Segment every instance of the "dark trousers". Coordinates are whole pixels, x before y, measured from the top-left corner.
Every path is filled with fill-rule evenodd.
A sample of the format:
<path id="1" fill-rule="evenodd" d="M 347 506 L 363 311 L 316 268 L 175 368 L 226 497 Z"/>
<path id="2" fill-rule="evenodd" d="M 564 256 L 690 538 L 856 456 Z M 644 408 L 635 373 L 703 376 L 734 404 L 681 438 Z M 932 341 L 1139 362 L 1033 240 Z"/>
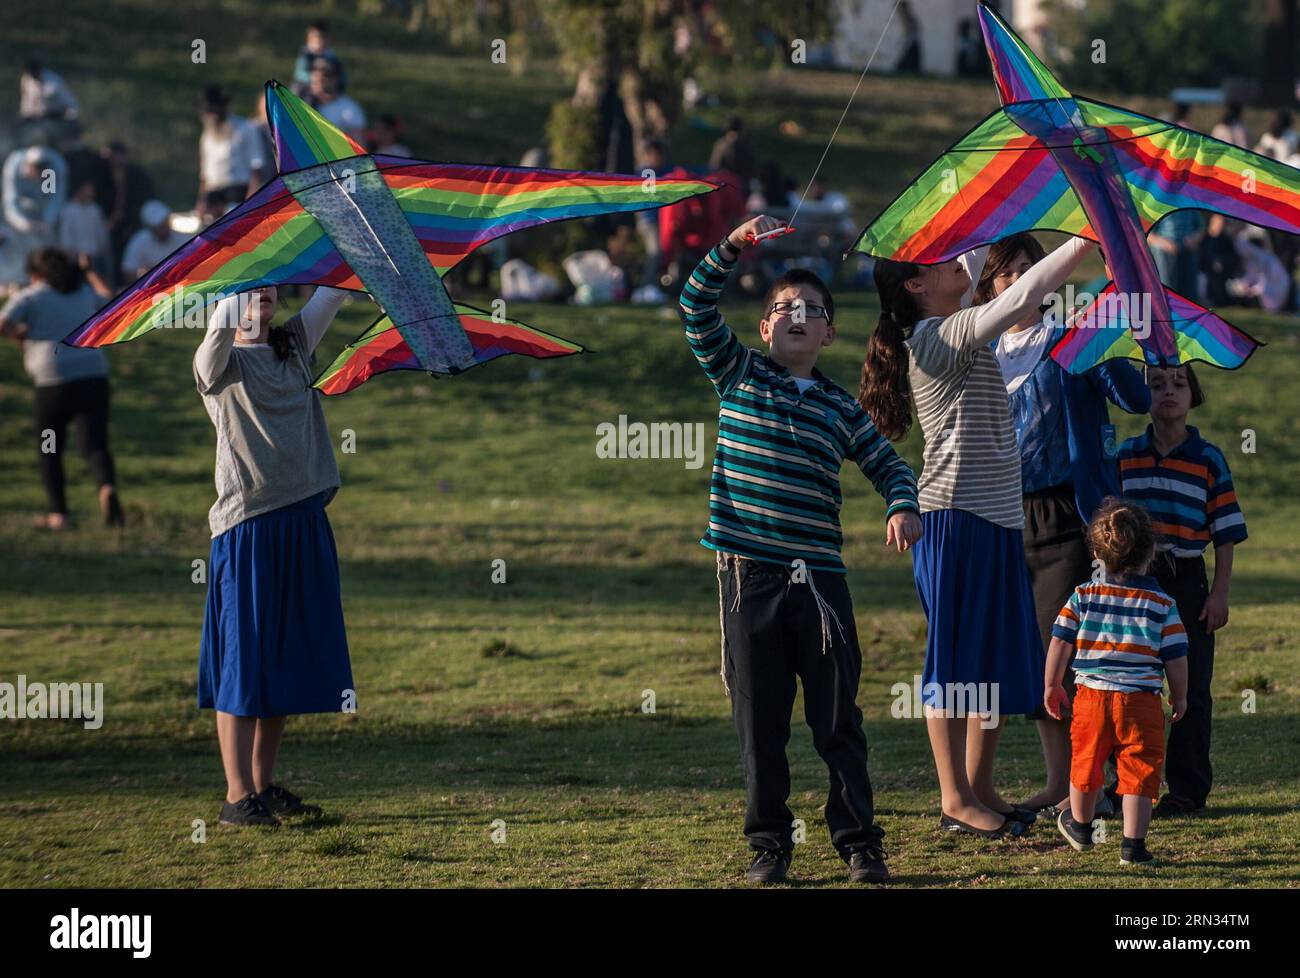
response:
<path id="1" fill-rule="evenodd" d="M 814 747 L 829 768 L 830 786 L 825 812 L 833 845 L 846 861 L 854 851 L 878 845 L 884 833 L 874 822 L 873 794 L 867 767 L 867 746 L 856 698 L 862 664 L 851 600 L 844 574 L 802 571 L 812 581 L 826 608 L 824 617 L 810 583 L 792 580 L 792 568 L 727 556 L 720 562 L 724 672 L 729 688 L 747 787 L 745 834 L 753 850 L 791 849 L 793 816 L 787 804 L 791 780 L 786 752 L 798 679 L 802 679 L 806 720 L 813 733 Z"/>
<path id="2" fill-rule="evenodd" d="M 1210 752 L 1212 709 L 1211 686 L 1213 672 L 1215 640 L 1213 634 L 1207 633 L 1199 618 L 1209 592 L 1204 557 L 1176 558 L 1165 554 L 1157 557 L 1153 570 L 1159 585 L 1175 600 L 1187 635 L 1188 646 L 1187 661 L 1188 675 L 1187 714 L 1177 723 L 1171 724 L 1166 747 L 1165 776 L 1170 794 L 1197 807 L 1204 805 L 1212 784 L 1212 772 Z"/>
<path id="3" fill-rule="evenodd" d="M 66 427 L 71 420 L 75 428 L 78 447 L 99 486 L 115 484 L 114 461 L 110 453 L 108 436 L 109 386 L 107 378 L 96 377 L 36 388 L 34 401 L 39 471 L 47 494 L 49 513 L 66 513 L 65 477 L 62 460 Z M 46 431 L 53 431 L 53 452 L 44 451 L 49 445 Z"/>

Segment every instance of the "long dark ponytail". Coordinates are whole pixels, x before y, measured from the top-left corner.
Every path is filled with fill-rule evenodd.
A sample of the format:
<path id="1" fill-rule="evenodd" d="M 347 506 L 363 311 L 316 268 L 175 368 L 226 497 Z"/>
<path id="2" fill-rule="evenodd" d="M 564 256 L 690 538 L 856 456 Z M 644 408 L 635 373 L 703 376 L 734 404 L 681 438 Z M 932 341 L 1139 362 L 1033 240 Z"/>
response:
<path id="1" fill-rule="evenodd" d="M 921 316 L 914 295 L 906 289 L 904 282 L 921 274 L 921 267 L 915 263 L 882 260 L 875 263 L 874 277 L 882 308 L 879 323 L 868 344 L 863 367 L 858 400 L 882 435 L 891 441 L 898 441 L 906 435 L 912 423 L 912 399 L 909 377 L 909 359 L 904 340 Z"/>

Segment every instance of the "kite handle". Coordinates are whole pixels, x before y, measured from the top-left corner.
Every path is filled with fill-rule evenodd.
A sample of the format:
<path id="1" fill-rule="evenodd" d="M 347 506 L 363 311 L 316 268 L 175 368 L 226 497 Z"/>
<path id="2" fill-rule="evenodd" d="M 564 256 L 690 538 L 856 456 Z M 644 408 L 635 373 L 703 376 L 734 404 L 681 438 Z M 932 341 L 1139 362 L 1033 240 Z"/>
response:
<path id="1" fill-rule="evenodd" d="M 752 243 L 760 243 L 766 240 L 786 235 L 795 232 L 794 226 L 784 226 L 756 235 L 751 232 L 746 234 L 746 240 Z"/>

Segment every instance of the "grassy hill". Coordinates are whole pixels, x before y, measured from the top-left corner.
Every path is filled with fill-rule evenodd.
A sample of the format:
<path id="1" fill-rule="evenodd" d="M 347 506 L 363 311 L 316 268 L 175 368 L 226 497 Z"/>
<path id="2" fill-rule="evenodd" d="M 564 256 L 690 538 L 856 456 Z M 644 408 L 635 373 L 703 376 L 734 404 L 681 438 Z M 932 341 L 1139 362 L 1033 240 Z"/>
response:
<path id="1" fill-rule="evenodd" d="M 511 307 L 510 314 L 587 345 L 593 353 L 549 364 L 504 361 L 449 381 L 391 374 L 325 406 L 334 437 L 355 433 L 356 453 L 338 455 L 344 486 L 329 512 L 338 538 L 359 713 L 291 720 L 281 771 L 284 783 L 327 808 L 327 817 L 270 833 L 224 831 L 214 823 L 223 789 L 211 715 L 195 709 L 196 660 L 205 586 L 192 582 L 193 561 L 207 557 L 214 438 L 189 374 L 196 334 L 167 330 L 113 349 L 114 447 L 130 523 L 122 533 L 99 529 L 81 461 L 69 464 L 77 526 L 56 537 L 29 528 L 42 500 L 33 460 L 29 386 L 12 347 L 0 351 L 0 679 L 105 682 L 106 721 L 96 732 L 68 720 L 0 723 L 0 886 L 151 886 L 732 885 L 744 875 L 743 785 L 729 709 L 718 680 L 717 589 L 710 555 L 696 544 L 706 518 L 708 470 L 669 460 L 600 460 L 596 425 L 616 420 L 703 422 L 712 445 L 717 401 L 684 345 L 674 309 Z M 1300 584 L 1297 330 L 1293 319 L 1244 312 L 1232 318 L 1270 343 L 1239 375 L 1203 374 L 1209 402 L 1193 419 L 1228 455 L 1252 534 L 1237 555 L 1230 626 L 1220 636 L 1216 674 L 1215 789 L 1211 810 L 1172 829 L 1157 823 L 1150 844 L 1165 861 L 1144 886 L 1295 885 L 1300 728 Z M 920 671 L 925 634 L 907 559 L 884 550 L 880 500 L 851 468 L 844 471 L 846 551 L 865 661 L 860 695 L 891 868 L 904 886 L 1125 886 L 1114 846 L 1079 857 L 1042 824 L 1023 842 L 989 845 L 939 834 L 937 786 L 922 721 L 891 717 L 891 687 Z M 82 95 L 93 141 L 113 133 L 135 143 L 176 205 L 193 193 L 194 91 L 216 77 L 248 99 L 264 76 L 287 73 L 308 8 L 204 4 L 175 8 L 136 0 L 105 22 L 99 4 L 71 3 L 0 40 L 0 64 L 36 43 Z M 417 154 L 455 160 L 514 158 L 539 139 L 546 106 L 567 86 L 542 65 L 517 79 L 480 57 L 438 51 L 386 23 L 335 17 L 357 96 L 370 110 L 393 109 L 409 117 Z M 992 105 L 992 87 L 869 79 L 826 167 L 866 214 Z M 844 74 L 735 75 L 724 93 L 748 114 L 759 145 L 796 173 L 810 171 L 854 81 Z M 797 707 L 791 747 L 794 813 L 809 824 L 793 872 L 810 884 L 840 884 L 843 875 L 820 822 L 826 777 Z M 824 361 L 827 372 L 852 389 L 876 311 L 874 296 L 841 294 L 841 336 Z M 1037 790 L 1042 765 L 1032 724 L 1012 720 L 1000 756 L 1000 783 L 1013 799 Z M 327 358 L 368 322 L 368 303 L 353 302 L 325 340 Z M 735 327 L 756 343 L 757 306 L 738 301 L 727 308 Z M 708 132 L 683 124 L 678 158 L 707 150 Z M 803 139 L 768 134 L 785 117 L 806 127 Z M 188 64 L 193 37 L 208 39 L 208 65 Z M 1242 713 L 1241 689 L 1258 690 L 1257 713 Z M 492 584 L 492 561 L 506 561 L 508 583 Z M 207 842 L 191 842 L 195 818 L 207 821 Z M 1138 432 L 1144 420 L 1119 417 L 1121 435 Z M 1246 428 L 1256 432 L 1256 453 L 1240 451 Z M 655 691 L 656 712 L 642 712 L 645 690 Z M 902 448 L 918 464 L 919 435 Z"/>

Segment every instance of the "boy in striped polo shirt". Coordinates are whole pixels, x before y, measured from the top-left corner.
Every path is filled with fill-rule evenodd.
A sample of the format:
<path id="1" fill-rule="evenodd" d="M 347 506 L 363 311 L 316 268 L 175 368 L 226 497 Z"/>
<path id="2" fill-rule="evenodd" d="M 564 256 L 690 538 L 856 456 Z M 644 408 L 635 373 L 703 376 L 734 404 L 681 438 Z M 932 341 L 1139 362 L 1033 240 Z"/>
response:
<path id="1" fill-rule="evenodd" d="M 701 543 L 717 552 L 722 646 L 722 678 L 731 698 L 747 785 L 745 834 L 756 855 L 747 875 L 751 882 L 778 882 L 785 878 L 793 846 L 789 769 L 786 752 L 798 676 L 803 682 L 806 719 L 814 734 L 814 746 L 831 771 L 826 814 L 832 842 L 856 882 L 885 882 L 888 878 L 867 767 L 867 748 L 856 698 L 862 662 L 841 555 L 839 472 L 846 458 L 855 462 L 887 502 L 887 543 L 906 551 L 920 535 L 915 477 L 854 399 L 815 368 L 818 355 L 835 337 L 833 298 L 818 276 L 800 269 L 786 274 L 769 290 L 758 332 L 770 350 L 765 354 L 742 344 L 722 319 L 716 305 L 742 250 L 757 236 L 782 226 L 764 215 L 739 226 L 704 258 L 683 288 L 681 303 L 688 343 L 720 396 L 719 432 L 711 483 L 709 524 Z"/>
<path id="2" fill-rule="evenodd" d="M 1123 834 L 1121 864 L 1148 865 L 1155 860 L 1144 844 L 1154 801 L 1159 792 L 1164 749 L 1164 717 L 1160 699 L 1166 673 L 1169 679 L 1172 719 L 1176 725 L 1187 711 L 1187 638 L 1175 601 L 1148 575 L 1157 544 L 1150 519 L 1139 505 L 1110 498 L 1101 505 L 1088 527 L 1090 551 L 1106 566 L 1103 578 L 1077 587 L 1055 621 L 1045 674 L 1044 707 L 1057 720 L 1071 704 L 1062 683 L 1072 654 L 1076 688 L 1071 729 L 1070 806 L 1058 815 L 1058 829 L 1075 850 L 1091 850 L 1095 807 L 1103 787 L 1103 762 L 1114 753 L 1118 772 L 1118 793 L 1123 796 Z"/>
<path id="3" fill-rule="evenodd" d="M 1205 401 L 1191 366 L 1166 369 L 1147 368 L 1147 381 L 1152 395 L 1151 424 L 1143 434 L 1124 442 L 1118 453 L 1122 495 L 1143 505 L 1152 517 L 1157 539 L 1158 556 L 1154 573 L 1162 588 L 1175 598 L 1188 635 L 1189 708 L 1186 721 L 1171 730 L 1167 747 L 1166 774 L 1168 793 L 1156 807 L 1155 818 L 1183 815 L 1203 808 L 1213 780 L 1210 755 L 1214 632 L 1228 621 L 1228 592 L 1235 545 L 1248 537 L 1228 466 L 1222 452 L 1186 423 L 1188 412 Z M 1214 585 L 1208 585 L 1203 553 L 1211 543 L 1214 547 Z"/>

